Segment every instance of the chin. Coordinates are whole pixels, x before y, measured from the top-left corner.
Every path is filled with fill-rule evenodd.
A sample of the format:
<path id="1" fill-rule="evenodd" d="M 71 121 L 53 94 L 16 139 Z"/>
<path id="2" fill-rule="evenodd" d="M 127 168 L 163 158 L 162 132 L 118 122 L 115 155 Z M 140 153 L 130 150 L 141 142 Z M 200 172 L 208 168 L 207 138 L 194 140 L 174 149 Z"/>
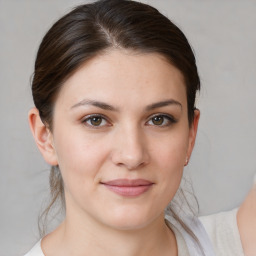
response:
<path id="1" fill-rule="evenodd" d="M 114 228 L 118 230 L 127 230 L 125 231 L 132 230 L 130 231 L 135 230 L 142 229 L 146 227 L 155 221 L 161 214 L 162 213 L 158 213 L 158 215 L 152 215 L 152 211 L 150 215 L 149 216 L 150 211 L 140 210 L 136 211 L 135 209 L 127 209 L 123 211 L 111 211 L 111 213 L 108 217 L 108 221 L 106 218 L 104 222 L 113 228 Z"/>

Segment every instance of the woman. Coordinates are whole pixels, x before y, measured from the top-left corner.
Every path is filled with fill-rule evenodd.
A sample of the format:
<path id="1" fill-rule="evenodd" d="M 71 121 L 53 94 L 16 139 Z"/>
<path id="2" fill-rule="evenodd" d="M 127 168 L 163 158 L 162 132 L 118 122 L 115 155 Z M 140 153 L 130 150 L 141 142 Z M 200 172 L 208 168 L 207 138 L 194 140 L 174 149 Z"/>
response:
<path id="1" fill-rule="evenodd" d="M 78 7 L 55 23 L 45 36 L 38 51 L 32 85 L 32 89 L 35 106 L 29 113 L 30 126 L 37 145 L 47 163 L 52 166 L 50 181 L 53 195 L 53 203 L 58 197 L 63 198 L 65 206 L 65 218 L 58 228 L 43 238 L 27 255 L 148 255 L 214 255 L 212 247 L 200 222 L 194 217 L 189 217 L 172 207 L 167 207 L 178 190 L 182 177 L 183 167 L 187 165 L 194 146 L 200 113 L 195 107 L 196 92 L 200 89 L 200 82 L 193 52 L 185 36 L 174 24 L 152 7 L 137 2 L 121 0 L 104 0 Z"/>

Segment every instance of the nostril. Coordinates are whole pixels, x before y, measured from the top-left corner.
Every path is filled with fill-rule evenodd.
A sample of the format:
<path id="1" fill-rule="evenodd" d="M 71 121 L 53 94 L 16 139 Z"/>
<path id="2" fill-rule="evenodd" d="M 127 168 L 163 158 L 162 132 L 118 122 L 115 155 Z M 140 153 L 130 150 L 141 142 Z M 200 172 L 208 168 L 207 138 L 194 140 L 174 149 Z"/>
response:
<path id="1" fill-rule="evenodd" d="M 132 165 L 128 166 L 126 164 L 127 169 L 130 170 L 136 170 L 141 168 L 145 166 L 147 164 L 144 162 L 142 162 L 136 165 Z"/>
<path id="2" fill-rule="evenodd" d="M 137 152 L 139 151 L 132 153 L 134 154 L 130 154 L 125 150 L 121 151 L 112 153 L 112 160 L 114 163 L 115 164 L 121 167 L 122 166 L 128 169 L 128 170 L 132 170 L 144 167 L 146 165 L 147 165 L 149 157 L 145 151 Z"/>

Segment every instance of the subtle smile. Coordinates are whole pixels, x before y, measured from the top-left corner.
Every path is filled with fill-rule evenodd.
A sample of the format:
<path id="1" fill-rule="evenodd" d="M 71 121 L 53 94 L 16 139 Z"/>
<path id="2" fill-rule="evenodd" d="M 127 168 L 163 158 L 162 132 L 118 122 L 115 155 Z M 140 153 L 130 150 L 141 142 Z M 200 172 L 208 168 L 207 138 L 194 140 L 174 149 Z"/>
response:
<path id="1" fill-rule="evenodd" d="M 100 183 L 113 192 L 122 196 L 131 197 L 135 197 L 140 195 L 144 193 L 150 189 L 150 188 L 155 184 L 147 180 L 141 179 L 130 180 L 128 179 L 115 179 L 117 180 L 113 180 L 105 182 L 102 182 Z"/>

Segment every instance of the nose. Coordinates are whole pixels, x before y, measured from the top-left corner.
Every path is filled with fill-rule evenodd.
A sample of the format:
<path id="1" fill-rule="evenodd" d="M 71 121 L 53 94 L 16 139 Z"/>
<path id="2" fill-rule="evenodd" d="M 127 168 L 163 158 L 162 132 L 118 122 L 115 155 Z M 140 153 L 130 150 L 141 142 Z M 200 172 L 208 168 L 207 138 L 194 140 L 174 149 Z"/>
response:
<path id="1" fill-rule="evenodd" d="M 128 169 L 128 170 L 132 170 L 140 168 L 148 164 L 149 162 L 149 157 L 148 146 L 146 140 L 143 135 L 138 129 L 134 128 L 130 128 L 118 132 L 115 136 L 116 136 L 113 142 L 112 160 L 115 165 L 122 166 Z"/>

